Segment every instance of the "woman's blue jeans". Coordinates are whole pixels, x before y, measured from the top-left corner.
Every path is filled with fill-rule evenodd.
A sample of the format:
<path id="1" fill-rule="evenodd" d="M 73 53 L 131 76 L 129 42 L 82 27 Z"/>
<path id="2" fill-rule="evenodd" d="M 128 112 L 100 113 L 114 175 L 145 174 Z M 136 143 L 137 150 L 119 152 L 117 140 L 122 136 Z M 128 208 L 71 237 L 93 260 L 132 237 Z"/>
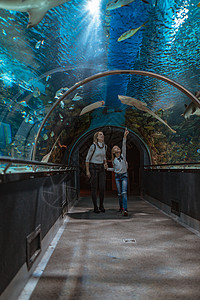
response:
<path id="1" fill-rule="evenodd" d="M 117 188 L 118 195 L 119 199 L 119 204 L 121 209 L 127 210 L 127 197 L 128 179 L 128 172 L 120 174 L 116 173 L 115 174 L 115 180 Z"/>

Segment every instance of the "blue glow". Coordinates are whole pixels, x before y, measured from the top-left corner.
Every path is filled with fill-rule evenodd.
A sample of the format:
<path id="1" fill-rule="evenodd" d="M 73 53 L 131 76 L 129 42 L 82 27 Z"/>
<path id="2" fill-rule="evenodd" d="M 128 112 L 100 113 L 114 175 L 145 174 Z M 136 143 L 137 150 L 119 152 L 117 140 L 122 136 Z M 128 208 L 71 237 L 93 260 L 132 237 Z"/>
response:
<path id="1" fill-rule="evenodd" d="M 5 86 L 8 87 L 12 87 L 13 83 L 13 76 L 7 73 L 8 74 L 5 73 L 0 76 L 0 80 L 2 80 Z"/>

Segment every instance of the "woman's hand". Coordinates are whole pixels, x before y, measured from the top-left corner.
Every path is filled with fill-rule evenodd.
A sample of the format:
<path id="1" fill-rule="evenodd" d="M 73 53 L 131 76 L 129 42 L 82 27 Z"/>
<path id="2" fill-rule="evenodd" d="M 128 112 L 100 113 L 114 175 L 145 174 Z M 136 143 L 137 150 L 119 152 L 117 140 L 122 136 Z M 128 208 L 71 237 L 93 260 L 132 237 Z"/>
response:
<path id="1" fill-rule="evenodd" d="M 86 171 L 86 176 L 90 179 L 91 176 L 89 171 Z"/>
<path id="2" fill-rule="evenodd" d="M 106 161 L 104 164 L 104 169 L 108 170 L 106 169 L 108 169 L 108 165 Z"/>

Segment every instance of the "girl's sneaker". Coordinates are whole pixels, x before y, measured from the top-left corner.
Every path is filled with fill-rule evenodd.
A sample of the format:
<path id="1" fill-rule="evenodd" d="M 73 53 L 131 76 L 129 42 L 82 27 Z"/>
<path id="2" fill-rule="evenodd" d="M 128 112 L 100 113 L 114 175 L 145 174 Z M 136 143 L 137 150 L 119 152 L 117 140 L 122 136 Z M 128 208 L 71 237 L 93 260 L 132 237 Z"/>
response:
<path id="1" fill-rule="evenodd" d="M 123 210 L 122 214 L 124 215 L 122 216 L 128 216 L 128 211 L 127 210 Z"/>

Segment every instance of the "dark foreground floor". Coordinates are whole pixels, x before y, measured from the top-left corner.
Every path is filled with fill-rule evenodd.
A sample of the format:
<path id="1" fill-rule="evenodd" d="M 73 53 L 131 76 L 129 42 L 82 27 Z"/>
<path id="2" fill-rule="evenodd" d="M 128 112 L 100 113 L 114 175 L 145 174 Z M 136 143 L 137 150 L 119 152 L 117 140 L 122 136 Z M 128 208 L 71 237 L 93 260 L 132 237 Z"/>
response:
<path id="1" fill-rule="evenodd" d="M 57 299 L 68 300 L 94 300 L 98 299 L 109 300 L 115 299 L 124 300 L 170 300 L 175 299 L 186 300 L 200 300 L 200 238 L 149 204 L 138 197 L 129 197 L 129 217 L 123 217 L 118 211 L 117 200 L 113 197 L 106 197 L 105 206 L 106 212 L 98 215 L 93 213 L 90 198 L 82 197 L 76 206 L 68 214 L 69 221 L 30 299 L 35 300 L 53 300 Z"/>

